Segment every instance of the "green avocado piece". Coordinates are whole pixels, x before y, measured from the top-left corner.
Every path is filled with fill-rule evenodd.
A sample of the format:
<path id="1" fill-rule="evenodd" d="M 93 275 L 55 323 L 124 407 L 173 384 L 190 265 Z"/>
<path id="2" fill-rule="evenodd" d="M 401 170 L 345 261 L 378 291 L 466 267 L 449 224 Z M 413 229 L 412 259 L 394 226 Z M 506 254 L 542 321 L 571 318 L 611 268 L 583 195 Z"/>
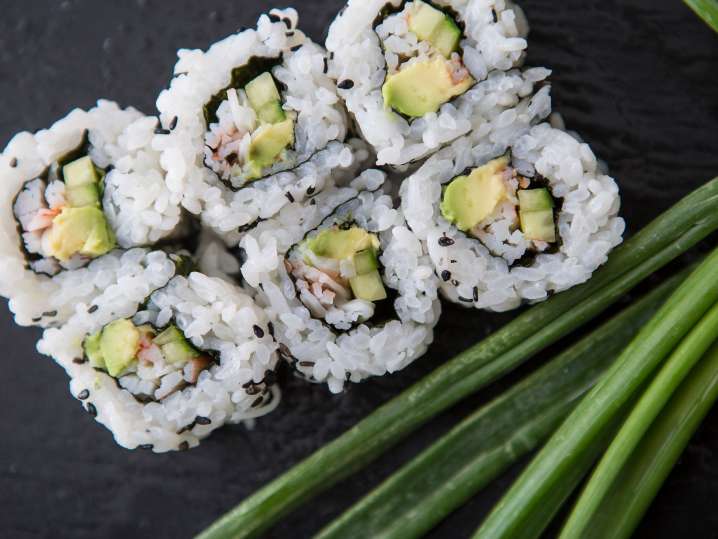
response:
<path id="1" fill-rule="evenodd" d="M 172 342 L 161 346 L 161 349 L 166 361 L 170 363 L 185 363 L 199 356 L 200 354 L 187 340 L 183 339 L 182 341 Z"/>
<path id="2" fill-rule="evenodd" d="M 535 189 L 518 190 L 518 194 L 520 210 L 527 212 L 553 209 L 554 203 L 552 196 L 547 188 L 537 188 Z"/>
<path id="3" fill-rule="evenodd" d="M 261 123 L 262 122 L 268 124 L 275 124 L 285 121 L 287 116 L 279 101 L 273 101 L 266 104 L 256 112 Z"/>
<path id="4" fill-rule="evenodd" d="M 153 339 L 153 343 L 161 347 L 162 346 L 171 343 L 176 342 L 180 342 L 186 340 L 183 334 L 174 324 L 170 325 L 160 333 Z"/>
<path id="5" fill-rule="evenodd" d="M 90 364 L 93 368 L 106 369 L 105 361 L 100 348 L 101 332 L 98 332 L 87 337 L 83 343 L 84 353 Z"/>
<path id="6" fill-rule="evenodd" d="M 66 189 L 66 198 L 70 207 L 78 208 L 88 206 L 99 206 L 100 201 L 99 188 L 98 184 L 94 183 L 87 184 L 73 187 Z"/>
<path id="7" fill-rule="evenodd" d="M 357 275 L 368 273 L 374 270 L 378 269 L 378 262 L 376 252 L 372 247 L 356 253 L 353 259 L 355 271 Z"/>
<path id="8" fill-rule="evenodd" d="M 53 221 L 48 243 L 48 254 L 63 262 L 76 254 L 92 257 L 97 257 L 107 253 L 115 247 L 116 241 L 113 233 L 109 227 L 104 214 L 98 207 L 87 206 L 78 208 L 65 207 Z"/>
<path id="9" fill-rule="evenodd" d="M 502 176 L 502 172 L 508 164 L 508 158 L 501 157 L 473 170 L 469 176 L 460 176 L 451 181 L 445 189 L 440 207 L 443 217 L 448 221 L 456 225 L 459 230 L 468 231 L 488 217 L 493 213 L 500 202 L 506 198 L 507 194 L 506 186 Z"/>
<path id="10" fill-rule="evenodd" d="M 462 32 L 452 17 L 420 0 L 415 0 L 415 9 L 409 16 L 409 28 L 417 37 L 421 41 L 428 41 L 444 56 L 448 58 L 453 52 L 457 51 L 461 37 Z"/>
<path id="11" fill-rule="evenodd" d="M 313 238 L 307 240 L 307 247 L 316 255 L 320 257 L 341 260 L 353 258 L 356 253 L 370 249 L 377 250 L 380 245 L 379 241 L 375 234 L 374 235 L 359 227 L 353 226 L 348 229 L 343 229 L 334 227 L 323 230 Z"/>
<path id="12" fill-rule="evenodd" d="M 356 276 L 350 279 L 350 284 L 353 294 L 360 299 L 373 302 L 382 300 L 387 298 L 386 290 L 378 270 L 375 270 Z"/>
<path id="13" fill-rule="evenodd" d="M 249 82 L 244 88 L 251 106 L 258 113 L 266 104 L 274 102 L 281 103 L 281 97 L 271 72 L 265 72 L 260 75 Z"/>
<path id="14" fill-rule="evenodd" d="M 130 320 L 126 319 L 121 319 L 113 322 L 106 326 L 101 333 L 100 342 L 100 350 L 106 365 L 107 371 L 111 376 L 116 377 L 130 366 L 136 360 L 140 342 L 140 332 Z"/>
<path id="15" fill-rule="evenodd" d="M 432 60 L 416 62 L 405 67 L 395 74 L 388 76 L 382 90 L 385 105 L 409 117 L 421 117 L 430 112 L 437 112 L 443 104 L 464 93 L 473 85 L 474 81 L 470 76 L 458 83 L 453 82 L 451 68 L 442 57 L 437 57 Z"/>
<path id="16" fill-rule="evenodd" d="M 99 181 L 97 171 L 90 157 L 86 156 L 69 163 L 63 167 L 63 176 L 65 184 L 68 189 L 91 184 L 97 184 Z"/>
<path id="17" fill-rule="evenodd" d="M 291 118 L 279 123 L 262 125 L 253 135 L 249 150 L 249 158 L 248 163 L 252 172 L 251 176 L 255 179 L 261 177 L 263 169 L 273 164 L 285 149 L 294 143 L 294 122 Z"/>
<path id="18" fill-rule="evenodd" d="M 548 210 L 530 211 L 520 211 L 521 229 L 527 239 L 547 242 L 552 243 L 556 241 L 556 233 L 553 210 L 549 209 Z"/>

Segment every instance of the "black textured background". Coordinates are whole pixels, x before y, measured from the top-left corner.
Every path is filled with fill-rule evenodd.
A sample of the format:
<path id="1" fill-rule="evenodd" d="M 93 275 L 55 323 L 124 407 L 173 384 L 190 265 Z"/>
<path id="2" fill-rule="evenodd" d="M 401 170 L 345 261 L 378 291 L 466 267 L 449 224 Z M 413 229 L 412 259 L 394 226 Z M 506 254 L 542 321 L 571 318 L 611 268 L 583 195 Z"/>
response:
<path id="1" fill-rule="evenodd" d="M 0 375 L 0 536 L 14 538 L 190 537 L 232 505 L 341 432 L 407 385 L 509 319 L 505 316 L 481 316 L 448 306 L 429 354 L 403 373 L 354 387 L 343 396 L 331 396 L 324 388 L 290 381 L 281 408 L 250 433 L 240 427 L 223 429 L 191 452 L 158 456 L 144 451 L 129 452 L 116 446 L 106 430 L 94 422 L 68 394 L 65 373 L 33 350 L 38 331 L 16 328 L 4 306 L 0 315 L 2 353 Z M 610 166 L 623 191 L 624 211 L 631 232 L 637 230 L 679 197 L 718 173 L 718 39 L 678 0 L 524 0 L 523 4 L 532 24 L 529 64 L 553 67 L 553 98 L 569 127 L 578 130 Z M 75 106 L 90 107 L 100 95 L 152 112 L 154 99 L 169 78 L 177 47 L 203 47 L 244 25 L 251 25 L 271 2 L 242 0 L 32 1 L 6 0 L 0 1 L 0 141 L 4 144 L 16 130 L 42 128 Z M 715 411 L 698 433 L 642 524 L 639 537 L 718 537 L 718 429 Z M 501 384 L 442 416 L 364 472 L 338 486 L 271 531 L 271 538 L 304 538 L 490 395 L 501 388 Z M 467 537 L 517 471 L 518 467 L 436 529 L 431 537 Z M 297 0 L 304 29 L 317 40 L 343 3 L 339 0 Z"/>

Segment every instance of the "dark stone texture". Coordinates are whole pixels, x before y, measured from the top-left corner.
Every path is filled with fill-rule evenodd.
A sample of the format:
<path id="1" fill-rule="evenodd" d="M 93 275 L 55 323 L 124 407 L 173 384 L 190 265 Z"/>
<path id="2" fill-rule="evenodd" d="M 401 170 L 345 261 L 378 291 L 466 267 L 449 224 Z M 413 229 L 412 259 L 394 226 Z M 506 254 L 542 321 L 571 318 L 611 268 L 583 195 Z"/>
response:
<path id="1" fill-rule="evenodd" d="M 281 408 L 251 432 L 239 427 L 223 429 L 191 452 L 158 456 L 146 451 L 125 452 L 68 394 L 66 376 L 52 362 L 33 351 L 38 331 L 14 327 L 6 309 L 1 312 L 0 333 L 5 351 L 0 387 L 0 535 L 13 538 L 190 537 L 228 508 L 350 426 L 406 386 L 510 319 L 510 315 L 479 315 L 448 305 L 429 354 L 403 373 L 354 387 L 343 396 L 332 396 L 323 388 L 288 379 Z M 718 95 L 718 39 L 679 0 L 527 0 L 523 4 L 532 24 L 529 64 L 553 67 L 554 101 L 570 128 L 578 130 L 610 166 L 623 191 L 624 214 L 633 233 L 671 203 L 718 172 Z M 271 3 L 263 1 L 50 1 L 3 1 L 0 23 L 0 93 L 5 101 L 0 119 L 0 141 L 5 142 L 16 130 L 41 128 L 76 106 L 89 107 L 99 95 L 152 112 L 155 97 L 166 84 L 178 47 L 205 47 L 241 26 L 250 25 Z M 718 520 L 713 497 L 718 495 L 718 416 L 714 412 L 699 431 L 640 528 L 639 537 L 717 536 Z M 268 535 L 277 538 L 306 537 L 476 406 L 516 379 L 515 375 L 442 415 L 361 474 L 322 495 L 306 508 L 310 512 L 291 516 Z M 439 526 L 430 536 L 445 538 L 467 537 L 518 471 L 518 467 Z M 297 3 L 307 32 L 317 40 L 342 4 L 339 0 L 303 0 Z"/>

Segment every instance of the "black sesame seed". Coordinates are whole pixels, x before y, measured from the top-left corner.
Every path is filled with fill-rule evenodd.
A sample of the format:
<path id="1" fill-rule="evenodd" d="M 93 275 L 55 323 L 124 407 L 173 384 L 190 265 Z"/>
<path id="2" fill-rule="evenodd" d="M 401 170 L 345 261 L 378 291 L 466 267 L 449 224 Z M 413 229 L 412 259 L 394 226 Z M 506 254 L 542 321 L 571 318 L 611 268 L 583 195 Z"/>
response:
<path id="1" fill-rule="evenodd" d="M 252 383 L 253 384 L 246 388 L 246 393 L 249 395 L 255 395 L 259 393 L 260 393 L 260 391 L 259 387 L 258 387 Z"/>
<path id="2" fill-rule="evenodd" d="M 99 308 L 99 306 L 97 305 L 93 305 L 88 309 L 88 313 L 92 314 L 92 313 L 96 312 Z"/>
<path id="3" fill-rule="evenodd" d="M 155 129 L 154 132 L 157 135 L 166 135 L 170 134 L 170 131 L 168 129 L 164 129 L 164 128 L 159 127 Z"/>
<path id="4" fill-rule="evenodd" d="M 451 277 L 451 272 L 447 270 L 443 270 L 441 273 L 441 277 L 444 282 L 449 281 Z"/>
<path id="5" fill-rule="evenodd" d="M 324 61 L 323 73 L 326 74 L 328 73 L 328 60 L 325 56 Z"/>
<path id="6" fill-rule="evenodd" d="M 186 441 L 184 441 L 179 444 L 178 449 L 180 451 L 187 451 L 189 448 L 189 443 Z"/>
<path id="7" fill-rule="evenodd" d="M 140 447 L 138 448 L 145 450 L 152 450 L 154 446 L 152 445 L 154 444 L 143 444 L 138 446 Z"/>
<path id="8" fill-rule="evenodd" d="M 471 298 L 467 298 L 459 296 L 459 301 L 469 303 L 473 303 L 473 301 Z"/>
<path id="9" fill-rule="evenodd" d="M 285 193 L 286 198 L 291 202 L 289 203 L 293 203 L 296 201 L 290 191 Z"/>
<path id="10" fill-rule="evenodd" d="M 265 334 L 264 330 L 259 326 L 258 325 L 254 325 L 253 327 L 253 331 L 256 337 L 259 339 L 263 338 Z"/>
<path id="11" fill-rule="evenodd" d="M 473 300 L 474 302 L 478 301 L 479 295 L 479 291 L 477 286 L 474 286 L 473 291 Z"/>
<path id="12" fill-rule="evenodd" d="M 303 367 L 310 367 L 314 366 L 314 362 L 310 361 L 303 361 L 299 362 L 299 365 Z"/>
<path id="13" fill-rule="evenodd" d="M 309 196 L 313 195 L 315 192 L 315 186 L 311 186 L 307 188 L 306 193 Z"/>
<path id="14" fill-rule="evenodd" d="M 269 14 L 269 19 L 272 23 L 276 23 L 281 21 L 281 19 L 278 15 L 274 14 Z"/>
<path id="15" fill-rule="evenodd" d="M 451 284 L 456 287 L 459 286 L 460 282 L 457 280 L 455 279 L 451 281 Z"/>
<path id="16" fill-rule="evenodd" d="M 85 400 L 89 397 L 90 393 L 88 389 L 85 389 L 78 393 L 77 398 L 80 400 Z"/>
<path id="17" fill-rule="evenodd" d="M 253 408 L 257 407 L 263 402 L 264 398 L 263 396 L 260 396 L 252 403 L 251 407 Z"/>
<path id="18" fill-rule="evenodd" d="M 457 261 L 453 259 L 449 261 L 451 262 L 449 263 L 456 264 L 457 262 Z"/>
<path id="19" fill-rule="evenodd" d="M 197 416 L 195 419 L 195 423 L 199 425 L 208 425 L 211 423 L 211 419 L 207 417 L 201 416 Z"/>
<path id="20" fill-rule="evenodd" d="M 348 90 L 354 87 L 355 82 L 349 79 L 345 79 L 345 80 L 339 82 L 337 86 L 340 89 L 344 90 Z"/>
<path id="21" fill-rule="evenodd" d="M 268 327 L 269 333 L 273 335 L 274 333 L 274 327 L 272 322 L 268 322 Z"/>
<path id="22" fill-rule="evenodd" d="M 178 118 L 176 115 L 172 120 L 169 125 L 169 129 L 173 131 L 176 127 L 178 123 Z"/>
<path id="23" fill-rule="evenodd" d="M 438 241 L 438 244 L 443 247 L 447 247 L 452 245 L 456 242 L 453 239 L 446 236 L 442 236 Z"/>
<path id="24" fill-rule="evenodd" d="M 312 205 L 316 205 L 316 201 L 315 199 L 311 199 L 310 204 L 310 205 L 314 206 Z"/>
<path id="25" fill-rule="evenodd" d="M 97 415 L 97 410 L 94 404 L 88 402 L 86 410 L 92 417 L 96 417 Z"/>
<path id="26" fill-rule="evenodd" d="M 9 164 L 10 167 L 12 168 L 16 168 L 18 164 L 18 159 L 16 158 L 12 158 Z"/>
<path id="27" fill-rule="evenodd" d="M 45 312 L 41 315 L 44 317 L 53 317 L 57 316 L 58 312 L 57 310 L 55 310 L 51 311 Z"/>
<path id="28" fill-rule="evenodd" d="M 73 361 L 74 364 L 84 364 L 86 361 L 86 359 L 84 358 L 74 358 Z"/>
<path id="29" fill-rule="evenodd" d="M 288 28 L 292 28 L 292 21 L 289 17 L 286 17 L 282 18 L 282 20 L 287 27 Z"/>
<path id="30" fill-rule="evenodd" d="M 498 17 L 497 13 L 495 9 L 492 9 L 492 14 L 493 22 L 496 23 L 498 22 Z"/>
<path id="31" fill-rule="evenodd" d="M 291 53 L 292 52 L 295 52 L 302 48 L 303 45 L 300 44 L 290 48 Z"/>
<path id="32" fill-rule="evenodd" d="M 295 34 L 295 32 L 293 31 L 288 31 L 285 33 L 286 37 L 293 37 Z"/>
<path id="33" fill-rule="evenodd" d="M 32 322 L 35 323 L 37 323 L 41 321 L 42 319 L 42 317 L 38 317 L 36 318 L 32 318 Z"/>
<path id="34" fill-rule="evenodd" d="M 330 60 L 333 60 L 335 56 L 335 54 L 336 53 L 332 52 L 331 51 L 329 56 Z"/>

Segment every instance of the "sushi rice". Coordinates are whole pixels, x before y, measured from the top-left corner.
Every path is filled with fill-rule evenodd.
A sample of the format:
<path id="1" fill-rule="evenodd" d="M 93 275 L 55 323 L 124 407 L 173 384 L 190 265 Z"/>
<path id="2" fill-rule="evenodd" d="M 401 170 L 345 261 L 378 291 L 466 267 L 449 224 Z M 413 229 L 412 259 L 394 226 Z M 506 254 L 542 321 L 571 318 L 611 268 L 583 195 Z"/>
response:
<path id="1" fill-rule="evenodd" d="M 297 14 L 294 9 L 276 10 L 260 17 L 256 29 L 248 29 L 217 42 L 207 50 L 181 50 L 170 87 L 159 96 L 157 104 L 164 128 L 155 138 L 153 146 L 162 152 L 162 164 L 167 172 L 167 184 L 190 212 L 201 215 L 203 222 L 227 238 L 228 243 L 236 243 L 243 232 L 260 221 L 274 216 L 284 205 L 300 201 L 332 184 L 344 169 L 350 175 L 360 159 L 368 157 L 365 150 L 355 155 L 356 147 L 343 143 L 347 133 L 347 120 L 333 80 L 327 75 L 326 52 L 297 29 Z M 245 89 L 233 87 L 238 72 L 246 78 L 262 73 L 265 78 L 270 72 L 282 100 L 280 117 L 294 122 L 293 143 L 284 150 L 272 165 L 253 172 L 247 170 L 251 147 L 263 126 L 253 131 L 257 115 L 248 103 L 249 93 Z M 208 120 L 206 106 L 221 100 L 214 119 Z"/>
<path id="2" fill-rule="evenodd" d="M 498 311 L 514 309 L 524 302 L 536 302 L 586 281 L 597 268 L 606 262 L 609 252 L 622 241 L 625 223 L 618 215 L 620 199 L 617 185 L 613 179 L 602 172 L 590 147 L 567 133 L 545 124 L 541 124 L 503 148 L 475 148 L 469 138 L 460 139 L 434 156 L 401 186 L 402 204 L 409 226 L 426 245 L 436 274 L 441 276 L 441 290 L 449 300 L 470 307 Z M 516 214 L 501 207 L 482 224 L 478 235 L 467 234 L 445 218 L 441 206 L 447 184 L 459 176 L 501 157 L 508 151 L 512 167 L 523 178 L 541 178 L 560 205 L 556 226 L 559 238 L 553 249 L 537 248 L 516 226 Z"/>
<path id="3" fill-rule="evenodd" d="M 441 314 L 437 294 L 438 281 L 420 242 L 406 226 L 400 211 L 394 208 L 392 198 L 383 192 L 384 174 L 376 170 L 367 170 L 351 184 L 358 192 L 322 221 L 318 228 L 308 231 L 308 238 L 315 237 L 326 229 L 346 228 L 350 222 L 376 236 L 379 246 L 380 272 L 384 287 L 389 293 L 389 316 L 373 323 L 374 309 L 370 302 L 353 300 L 345 304 L 327 308 L 325 312 L 316 306 L 316 298 L 310 303 L 291 267 L 301 264 L 291 253 L 305 237 L 303 233 L 278 241 L 269 221 L 263 230 L 250 232 L 241 242 L 247 257 L 242 269 L 246 282 L 259 290 L 258 301 L 264 306 L 275 327 L 275 335 L 285 356 L 302 375 L 314 381 L 326 383 L 333 393 L 341 392 L 346 382 L 359 382 L 371 376 L 379 376 L 401 370 L 423 354 L 433 339 L 433 328 Z M 289 242 L 295 243 L 286 251 Z"/>
<path id="4" fill-rule="evenodd" d="M 76 150 L 86 136 L 88 152 L 94 166 L 106 170 L 104 178 L 104 195 L 97 203 L 110 231 L 106 251 L 116 246 L 127 248 L 152 244 L 171 237 L 181 231 L 182 214 L 178 199 L 166 188 L 158 154 L 148 145 L 158 119 L 144 116 L 133 108 L 123 109 L 113 102 L 100 100 L 95 108 L 88 111 L 76 109 L 49 128 L 33 134 L 24 132 L 13 137 L 0 158 L 0 181 L 3 185 L 0 201 L 2 212 L 0 223 L 0 254 L 4 257 L 0 271 L 0 293 L 9 299 L 18 324 L 24 325 L 37 324 L 42 326 L 61 323 L 74 302 L 85 299 L 92 293 L 93 279 L 88 277 L 98 270 L 81 271 L 94 257 L 75 254 L 62 262 L 47 254 L 44 240 L 57 222 L 51 218 L 33 231 L 33 220 L 43 212 L 62 215 L 67 204 L 65 184 L 57 179 L 48 183 L 44 178 L 59 159 Z"/>
<path id="5" fill-rule="evenodd" d="M 529 97 L 535 84 L 542 80 L 548 72 L 532 70 L 525 73 L 511 69 L 521 64 L 525 55 L 528 26 L 520 8 L 503 0 L 440 0 L 432 3 L 397 0 L 350 0 L 344 10 L 331 25 L 326 45 L 331 54 L 330 72 L 338 81 L 339 92 L 364 137 L 376 149 L 378 165 L 401 166 L 426 157 L 447 143 L 471 131 L 480 132 L 483 124 L 515 106 L 519 100 Z M 385 86 L 392 74 L 441 57 L 431 46 L 431 39 L 421 39 L 412 31 L 410 22 L 421 5 L 452 20 L 451 25 L 462 35 L 456 50 L 447 61 L 454 77 L 458 71 L 474 82 L 465 87 L 463 92 L 449 100 L 441 100 L 439 109 L 408 117 L 391 108 L 386 101 Z M 439 77 L 432 73 L 428 83 Z M 416 82 L 413 87 L 426 85 Z"/>
<path id="6" fill-rule="evenodd" d="M 241 289 L 224 281 L 195 272 L 186 277 L 177 274 L 164 287 L 154 292 L 145 306 L 147 283 L 119 279 L 90 305 L 79 303 L 71 320 L 60 329 L 47 329 L 37 347 L 40 352 L 51 356 L 69 373 L 71 393 L 82 402 L 84 408 L 111 431 L 119 445 L 131 449 L 139 447 L 159 452 L 188 449 L 223 424 L 249 421 L 268 413 L 279 404 L 279 391 L 274 385 L 273 371 L 277 362 L 276 348 L 266 316 Z M 135 371 L 113 377 L 105 371 L 94 368 L 88 360 L 83 345 L 88 337 L 115 321 L 127 319 L 137 326 L 147 324 L 159 330 L 172 322 L 197 350 L 213 354 L 215 359 L 197 373 L 170 363 L 166 364 L 150 355 L 141 358 Z M 147 256 L 160 259 L 164 254 L 155 252 Z"/>

